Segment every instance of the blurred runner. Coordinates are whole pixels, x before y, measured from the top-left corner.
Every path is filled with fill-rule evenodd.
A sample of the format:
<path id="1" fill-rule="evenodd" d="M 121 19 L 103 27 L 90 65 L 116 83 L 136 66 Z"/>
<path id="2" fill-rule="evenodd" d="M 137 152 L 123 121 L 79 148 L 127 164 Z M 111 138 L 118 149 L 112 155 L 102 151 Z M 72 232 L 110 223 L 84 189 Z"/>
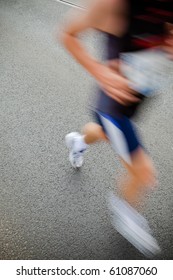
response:
<path id="1" fill-rule="evenodd" d="M 95 122 L 86 124 L 81 133 L 73 132 L 66 135 L 66 144 L 70 151 L 69 159 L 74 168 L 82 167 L 84 154 L 89 145 L 101 140 L 109 141 L 113 148 L 119 156 L 127 171 L 128 175 L 126 179 L 123 178 L 118 196 L 113 193 L 110 194 L 108 199 L 110 208 L 113 226 L 128 240 L 139 250 L 148 257 L 152 257 L 156 254 L 160 252 L 160 248 L 156 240 L 153 236 L 149 226 L 145 218 L 137 211 L 137 206 L 146 187 L 151 187 L 156 185 L 156 173 L 152 161 L 145 151 L 135 128 L 131 120 L 135 113 L 139 105 L 145 98 L 145 88 L 140 88 L 133 86 L 126 76 L 122 74 L 120 58 L 121 53 L 130 52 L 134 52 L 148 48 L 158 47 L 167 52 L 172 56 L 172 26 L 171 24 L 173 17 L 172 1 L 159 1 L 145 0 L 141 1 L 135 0 L 99 0 L 94 2 L 89 9 L 82 12 L 80 16 L 77 16 L 65 27 L 61 37 L 63 44 L 72 55 L 95 79 L 99 86 L 97 102 L 92 107 Z M 104 33 L 107 38 L 105 64 L 98 61 L 87 52 L 79 39 L 78 35 L 90 28 L 98 30 Z M 165 38 L 165 29 L 170 34 Z M 165 22 L 170 22 L 169 26 L 165 27 Z"/>

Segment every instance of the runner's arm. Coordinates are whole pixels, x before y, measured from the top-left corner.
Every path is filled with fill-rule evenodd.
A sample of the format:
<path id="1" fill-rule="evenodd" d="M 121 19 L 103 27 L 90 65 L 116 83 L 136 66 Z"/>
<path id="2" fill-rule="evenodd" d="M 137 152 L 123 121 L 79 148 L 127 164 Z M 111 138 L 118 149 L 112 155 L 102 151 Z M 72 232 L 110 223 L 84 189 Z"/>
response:
<path id="1" fill-rule="evenodd" d="M 92 76 L 97 77 L 98 67 L 99 67 L 101 63 L 100 63 L 93 57 L 88 53 L 78 38 L 78 35 L 86 30 L 95 28 L 99 21 L 99 18 L 105 15 L 103 15 L 99 5 L 97 7 L 97 5 L 88 10 L 84 10 L 86 11 L 81 12 L 79 16 L 78 17 L 76 13 L 76 18 L 73 18 L 68 25 L 65 26 L 64 29 L 61 34 L 61 40 L 63 44 L 70 53 Z"/>
<path id="2" fill-rule="evenodd" d="M 135 96 L 136 93 L 132 91 L 129 87 L 128 80 L 108 67 L 108 66 L 103 64 L 90 55 L 84 47 L 79 39 L 79 34 L 89 29 L 100 29 L 103 24 L 105 17 L 109 16 L 110 6 L 107 9 L 106 0 L 100 0 L 89 9 L 85 11 L 79 16 L 74 18 L 69 24 L 65 26 L 63 31 L 61 34 L 61 40 L 65 47 L 78 62 L 95 78 L 103 89 L 108 95 L 122 104 L 126 104 L 130 102 L 138 102 L 139 98 Z M 112 1 L 109 1 L 110 5 L 116 4 Z"/>

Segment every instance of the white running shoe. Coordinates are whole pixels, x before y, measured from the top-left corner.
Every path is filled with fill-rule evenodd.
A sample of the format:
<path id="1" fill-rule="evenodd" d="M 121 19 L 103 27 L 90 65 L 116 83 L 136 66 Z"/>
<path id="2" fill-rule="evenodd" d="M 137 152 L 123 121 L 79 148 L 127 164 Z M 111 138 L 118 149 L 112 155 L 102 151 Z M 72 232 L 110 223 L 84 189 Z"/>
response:
<path id="1" fill-rule="evenodd" d="M 69 155 L 69 160 L 71 164 L 74 168 L 79 168 L 83 165 L 84 157 L 83 159 L 84 152 L 85 152 L 87 148 L 87 144 L 85 142 L 84 143 L 83 136 L 77 132 L 73 132 L 66 135 L 65 138 L 66 145 L 70 152 Z"/>
<path id="2" fill-rule="evenodd" d="M 156 240 L 152 235 L 151 229 L 150 228 L 146 219 L 133 208 L 125 201 L 117 197 L 112 193 L 109 195 L 108 202 L 109 209 L 111 212 L 112 224 L 115 229 L 134 246 L 142 253 L 147 257 L 149 258 L 153 258 L 153 257 L 161 252 L 161 250 Z"/>

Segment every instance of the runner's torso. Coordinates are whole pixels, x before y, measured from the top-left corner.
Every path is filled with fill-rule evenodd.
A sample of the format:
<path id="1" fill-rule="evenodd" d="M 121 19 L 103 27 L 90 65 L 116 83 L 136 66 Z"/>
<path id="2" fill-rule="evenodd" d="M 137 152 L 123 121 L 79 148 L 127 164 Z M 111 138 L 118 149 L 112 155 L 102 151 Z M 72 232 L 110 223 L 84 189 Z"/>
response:
<path id="1" fill-rule="evenodd" d="M 155 46 L 159 45 L 162 43 L 165 30 L 165 22 L 173 23 L 173 0 L 140 0 L 140 5 L 138 0 L 129 0 L 131 9 L 130 8 L 129 24 L 127 32 L 123 36 L 119 37 L 112 34 L 106 32 L 106 54 L 105 59 L 107 60 L 118 59 L 121 52 L 126 52 L 149 48 Z M 133 104 L 129 106 L 123 106 L 108 96 L 100 89 L 98 95 L 96 109 L 101 111 L 114 117 L 117 117 L 117 115 L 125 114 L 129 117 L 133 116 L 136 111 L 138 104 Z"/>

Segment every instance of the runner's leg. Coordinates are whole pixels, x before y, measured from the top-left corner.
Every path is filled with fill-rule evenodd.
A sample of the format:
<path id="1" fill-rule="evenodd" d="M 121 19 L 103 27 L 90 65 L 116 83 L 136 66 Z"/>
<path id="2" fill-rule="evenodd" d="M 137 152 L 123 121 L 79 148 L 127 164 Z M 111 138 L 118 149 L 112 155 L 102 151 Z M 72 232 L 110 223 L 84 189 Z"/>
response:
<path id="1" fill-rule="evenodd" d="M 152 233 L 147 221 L 137 210 L 137 204 L 141 201 L 143 192 L 145 193 L 146 187 L 155 185 L 156 181 L 154 168 L 152 162 L 149 157 L 144 151 L 133 126 L 130 120 L 123 116 L 120 118 L 115 119 L 108 115 L 100 113 L 100 118 L 113 149 L 118 153 L 126 169 L 128 175 L 120 186 L 121 194 L 118 198 L 114 193 L 109 195 L 109 207 L 112 215 L 111 216 L 113 226 L 130 242 L 140 251 L 148 257 L 150 258 L 159 253 L 160 249 L 158 244 Z"/>

